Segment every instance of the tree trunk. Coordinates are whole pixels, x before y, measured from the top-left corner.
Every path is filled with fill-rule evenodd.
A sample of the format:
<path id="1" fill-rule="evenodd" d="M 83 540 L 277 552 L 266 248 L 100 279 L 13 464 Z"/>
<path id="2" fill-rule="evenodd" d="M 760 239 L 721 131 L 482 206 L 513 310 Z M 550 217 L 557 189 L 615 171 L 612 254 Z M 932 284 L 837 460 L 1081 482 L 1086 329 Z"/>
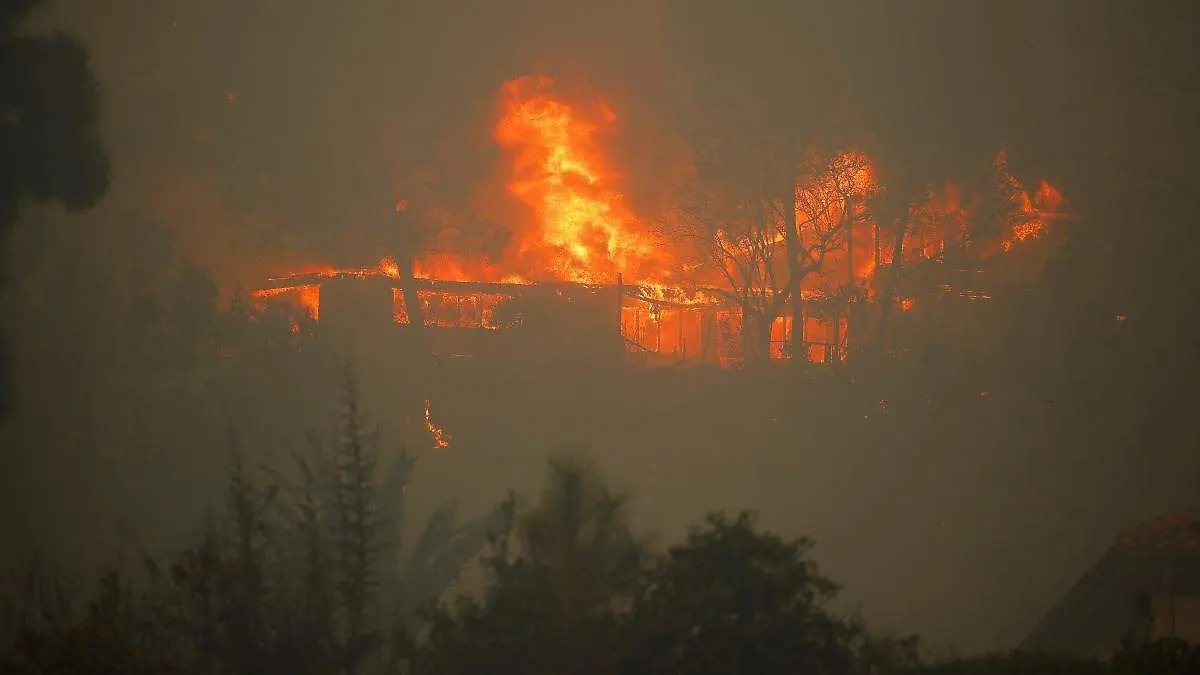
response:
<path id="1" fill-rule="evenodd" d="M 420 248 L 420 229 L 417 219 L 408 209 L 407 201 L 402 208 L 397 208 L 397 218 L 394 224 L 394 237 L 390 243 L 396 259 L 406 314 L 408 318 L 408 332 L 413 336 L 413 340 L 423 350 L 424 314 L 422 303 L 414 283 L 415 261 Z"/>
<path id="2" fill-rule="evenodd" d="M 841 363 L 841 346 L 842 334 L 841 329 L 842 313 L 840 310 L 833 315 L 831 347 L 828 352 L 830 356 L 829 365 L 836 366 Z"/>
<path id="3" fill-rule="evenodd" d="M 797 288 L 790 297 L 791 329 L 788 338 L 789 357 L 795 365 L 803 360 L 807 361 L 807 354 L 804 343 L 804 308 L 802 295 Z"/>
<path id="4" fill-rule="evenodd" d="M 411 252 L 400 261 L 402 289 L 409 330 L 416 335 L 420 335 L 425 326 L 423 304 L 417 291 L 413 274 L 415 260 Z"/>
<path id="5" fill-rule="evenodd" d="M 402 396 L 407 399 L 406 409 L 411 420 L 420 420 L 424 412 L 424 400 L 429 394 L 424 385 L 432 376 L 432 352 L 429 340 L 430 334 L 425 325 L 425 313 L 421 299 L 414 282 L 414 255 L 410 252 L 406 252 L 399 259 L 400 277 L 399 282 L 403 285 L 402 295 L 409 324 L 403 330 L 404 358 L 407 363 L 406 372 L 402 379 L 403 386 L 406 391 Z"/>
<path id="6" fill-rule="evenodd" d="M 787 204 L 790 197 L 792 207 L 784 209 L 785 246 L 788 270 L 787 288 L 791 291 L 789 301 L 792 325 L 787 344 L 789 354 L 794 363 L 798 363 L 804 351 L 803 338 L 803 301 L 801 289 L 804 273 L 801 258 L 801 244 L 796 216 L 795 197 L 794 193 L 783 198 L 783 203 Z"/>
<path id="7" fill-rule="evenodd" d="M 888 353 L 888 324 L 895 298 L 896 289 L 898 285 L 904 249 L 904 243 L 909 227 L 908 217 L 902 216 L 897 219 L 897 233 L 887 278 L 880 301 L 880 312 L 876 338 L 878 342 L 878 348 L 881 353 Z"/>
<path id="8" fill-rule="evenodd" d="M 853 203 L 848 199 L 846 199 L 844 217 L 846 221 L 846 240 L 847 267 L 848 283 L 853 287 L 857 287 L 855 275 L 854 256 L 854 244 L 853 240 L 854 230 Z"/>
<path id="9" fill-rule="evenodd" d="M 751 311 L 743 311 L 742 327 L 743 341 L 743 362 L 747 365 L 758 365 L 766 363 L 770 360 L 770 346 L 771 326 L 773 319 L 767 313 L 755 310 Z"/>
<path id="10" fill-rule="evenodd" d="M 844 203 L 843 217 L 845 221 L 847 266 L 847 289 L 850 293 L 848 297 L 850 301 L 844 304 L 844 314 L 846 321 L 845 335 L 848 353 L 851 344 L 849 335 L 854 316 L 852 316 L 853 301 L 857 295 L 858 285 L 855 277 L 853 236 L 854 232 L 853 204 L 848 197 Z M 835 335 L 837 339 L 835 343 L 839 349 L 837 353 L 840 357 L 841 323 L 840 316 L 835 325 Z M 839 357 L 835 362 L 841 362 Z"/>

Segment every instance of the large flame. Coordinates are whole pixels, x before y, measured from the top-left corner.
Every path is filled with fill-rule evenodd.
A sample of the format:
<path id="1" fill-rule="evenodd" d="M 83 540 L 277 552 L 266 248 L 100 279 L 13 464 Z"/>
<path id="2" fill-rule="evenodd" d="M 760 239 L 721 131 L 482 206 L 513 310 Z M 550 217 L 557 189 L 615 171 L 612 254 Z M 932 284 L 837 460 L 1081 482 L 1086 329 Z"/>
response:
<path id="1" fill-rule="evenodd" d="M 616 114 L 601 102 L 594 105 L 591 111 L 567 103 L 551 94 L 552 81 L 543 77 L 523 77 L 504 85 L 505 111 L 495 130 L 496 141 L 515 152 L 509 191 L 532 209 L 537 221 L 536 235 L 521 242 L 521 252 L 535 260 L 542 259 L 545 268 L 522 271 L 535 278 L 549 275 L 563 279 L 590 283 L 614 281 L 618 273 L 640 275 L 657 259 L 655 243 L 627 206 L 613 184 L 617 175 L 607 168 L 605 157 L 594 138 L 602 125 L 614 123 Z"/>

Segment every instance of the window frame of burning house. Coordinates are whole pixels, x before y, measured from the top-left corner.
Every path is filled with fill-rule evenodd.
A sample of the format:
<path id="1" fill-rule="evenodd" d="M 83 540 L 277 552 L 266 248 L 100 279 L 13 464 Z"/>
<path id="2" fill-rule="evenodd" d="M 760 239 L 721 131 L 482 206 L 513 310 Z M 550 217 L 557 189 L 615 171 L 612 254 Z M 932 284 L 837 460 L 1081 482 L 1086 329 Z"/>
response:
<path id="1" fill-rule="evenodd" d="M 425 327 L 497 330 L 499 326 L 495 319 L 496 309 L 513 298 L 500 293 L 466 292 L 447 290 L 423 289 L 417 292 L 417 297 L 421 300 Z M 394 308 L 394 315 L 399 316 L 399 310 Z M 401 292 L 399 302 L 403 303 L 403 296 Z"/>
<path id="2" fill-rule="evenodd" d="M 657 345 L 653 348 L 647 341 L 650 335 L 648 325 L 657 323 L 654 319 L 655 307 L 652 302 L 639 298 L 630 298 L 631 302 L 622 297 L 620 332 L 626 343 L 627 349 L 635 347 L 645 351 L 658 353 Z"/>
<path id="3" fill-rule="evenodd" d="M 743 341 L 744 322 L 742 308 L 720 308 L 715 311 L 714 319 L 717 327 L 717 357 L 723 363 L 740 361 L 744 358 Z"/>
<path id="4" fill-rule="evenodd" d="M 712 307 L 708 305 L 689 305 L 664 302 L 629 294 L 623 296 L 621 302 L 620 331 L 627 352 L 638 353 L 649 353 L 677 358 L 683 361 L 702 361 L 709 357 L 709 333 L 705 328 L 712 320 Z"/>

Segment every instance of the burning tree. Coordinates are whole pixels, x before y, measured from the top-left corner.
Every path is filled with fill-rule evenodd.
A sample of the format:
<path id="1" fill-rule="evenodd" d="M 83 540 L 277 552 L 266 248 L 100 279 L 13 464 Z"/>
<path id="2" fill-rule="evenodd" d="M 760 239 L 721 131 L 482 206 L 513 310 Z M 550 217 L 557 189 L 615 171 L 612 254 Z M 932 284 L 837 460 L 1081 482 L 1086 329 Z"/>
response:
<path id="1" fill-rule="evenodd" d="M 717 278 L 723 286 L 717 291 L 741 310 L 744 357 L 749 363 L 770 358 L 770 341 L 777 326 L 796 340 L 797 331 L 789 329 L 802 313 L 802 298 L 834 294 L 839 289 L 814 287 L 808 281 L 823 269 L 829 253 L 845 245 L 864 214 L 854 207 L 855 200 L 869 193 L 874 187 L 869 161 L 859 153 L 840 153 L 829 159 L 810 152 L 801 164 L 772 157 L 765 161 L 730 164 L 718 176 L 697 179 L 681 200 L 678 215 L 665 228 L 674 239 L 691 243 L 700 259 L 699 275 Z"/>
<path id="2" fill-rule="evenodd" d="M 855 243 L 865 229 L 873 227 L 864 201 L 878 190 L 872 163 L 860 152 L 844 152 L 823 163 L 811 161 L 809 165 L 817 169 L 804 174 L 795 189 L 796 223 L 788 226 L 796 242 L 788 257 L 796 281 L 790 297 L 792 324 L 802 322 L 806 312 L 802 304 L 805 298 L 823 301 L 833 327 L 832 345 L 840 352 L 842 316 L 847 304 L 857 301 L 865 294 L 865 283 L 874 266 L 874 257 L 855 256 Z M 837 255 L 845 259 L 844 275 L 830 274 L 826 267 L 830 258 Z M 803 324 L 799 323 L 800 329 L 790 331 L 791 354 L 799 354 L 803 335 Z"/>
<path id="3" fill-rule="evenodd" d="M 887 348 L 891 315 L 902 287 L 921 275 L 921 270 L 931 263 L 981 264 L 999 254 L 1010 253 L 1018 243 L 1039 238 L 1049 230 L 1051 223 L 1062 218 L 1062 195 L 1044 179 L 1036 191 L 1030 193 L 1018 178 L 1010 171 L 1006 152 L 1002 149 L 995 157 L 985 178 L 971 187 L 948 182 L 940 188 L 931 183 L 916 191 L 892 188 L 876 195 L 869 203 L 881 230 L 890 234 L 889 250 L 880 252 L 880 265 L 886 270 L 880 295 L 875 300 L 880 308 L 875 329 L 878 346 Z M 973 299 L 979 296 L 971 289 L 957 289 L 959 294 Z M 900 305 L 907 307 L 911 300 Z"/>

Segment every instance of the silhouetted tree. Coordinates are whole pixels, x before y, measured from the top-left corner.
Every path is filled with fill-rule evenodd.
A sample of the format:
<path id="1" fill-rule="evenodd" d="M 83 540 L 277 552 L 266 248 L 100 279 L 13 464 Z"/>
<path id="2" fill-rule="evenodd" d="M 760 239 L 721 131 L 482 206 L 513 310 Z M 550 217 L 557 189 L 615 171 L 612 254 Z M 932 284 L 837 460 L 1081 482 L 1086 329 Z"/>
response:
<path id="1" fill-rule="evenodd" d="M 1152 640 L 1129 635 L 1107 661 L 1050 654 L 1015 652 L 985 655 L 951 660 L 914 667 L 905 671 L 914 675 L 1014 675 L 1018 674 L 1041 675 L 1184 675 L 1200 672 L 1200 647 L 1175 638 Z"/>
<path id="2" fill-rule="evenodd" d="M 90 67 L 86 50 L 77 40 L 60 33 L 47 36 L 25 35 L 19 25 L 40 2 L 36 0 L 7 0 L 0 8 L 0 260 L 4 259 L 6 239 L 18 216 L 20 206 L 26 199 L 59 202 L 72 212 L 91 208 L 108 189 L 109 165 L 99 134 L 99 88 Z M 0 335 L 0 416 L 7 410 L 9 384 L 4 340 Z M 7 268 L 0 262 L 0 284 L 7 283 Z"/>
<path id="3" fill-rule="evenodd" d="M 238 436 L 231 434 L 226 501 L 223 513 L 204 521 L 195 544 L 162 567 L 148 557 L 142 579 L 113 570 L 101 576 L 97 598 L 82 611 L 74 596 L 44 564 L 31 565 L 16 589 L 22 592 L 4 597 L 0 672 L 270 673 L 399 673 L 409 655 L 415 609 L 443 595 L 486 542 L 487 519 L 458 523 L 453 503 L 436 509 L 410 547 L 401 547 L 406 486 L 415 463 L 402 449 L 382 471 L 374 434 L 367 432 L 353 376 L 347 375 L 342 414 L 332 447 L 324 448 L 311 434 L 308 452 L 295 452 L 297 479 L 246 464 Z M 289 499 L 277 498 L 281 486 Z"/>
<path id="4" fill-rule="evenodd" d="M 241 451 L 234 436 L 230 459 L 227 515 L 234 580 L 226 610 L 231 664 L 238 673 L 264 672 L 270 654 L 268 616 L 271 609 L 267 575 L 266 547 L 271 534 L 265 512 L 278 491 L 277 484 L 263 489 L 253 482 L 248 474 Z"/>
<path id="5" fill-rule="evenodd" d="M 1098 660 L 1066 657 L 1051 655 L 1014 653 L 994 654 L 952 660 L 916 667 L 905 672 L 917 675 L 1102 675 L 1108 672 L 1106 665 Z"/>
<path id="6" fill-rule="evenodd" d="M 1200 646 L 1177 638 L 1150 640 L 1129 637 L 1123 641 L 1112 657 L 1111 664 L 1111 675 L 1181 675 L 1200 672 Z"/>
<path id="7" fill-rule="evenodd" d="M 901 638 L 873 635 L 859 624 L 852 628 L 857 634 L 851 641 L 853 652 L 853 672 L 859 675 L 889 675 L 906 672 L 920 665 L 919 637 L 914 635 Z"/>
<path id="8" fill-rule="evenodd" d="M 811 153 L 801 161 L 790 155 L 752 151 L 699 160 L 713 167 L 702 167 L 694 184 L 687 189 L 676 216 L 665 225 L 665 233 L 672 239 L 692 244 L 704 269 L 714 271 L 724 282 L 718 290 L 742 310 L 744 357 L 750 363 L 768 359 L 772 324 L 790 307 L 798 311 L 801 289 L 806 280 L 822 270 L 828 253 L 842 246 L 855 222 L 849 201 L 866 191 L 862 173 L 867 170 L 865 159 L 842 155 L 828 160 Z"/>
<path id="9" fill-rule="evenodd" d="M 625 500 L 611 492 L 588 462 L 565 454 L 551 461 L 548 482 L 538 502 L 530 510 L 519 511 L 515 495 L 497 506 L 496 521 L 499 527 L 484 564 L 491 580 L 482 600 L 466 597 L 432 612 L 425 642 L 415 655 L 414 671 L 425 673 L 515 672 L 532 673 L 613 673 L 617 646 L 617 617 L 628 605 L 636 589 L 644 548 L 629 530 L 624 513 Z"/>
<path id="10" fill-rule="evenodd" d="M 837 585 L 820 575 L 808 555 L 812 544 L 807 538 L 789 541 L 757 529 L 750 514 L 742 513 L 732 519 L 722 514 L 709 515 L 703 527 L 694 528 L 685 542 L 670 549 L 633 604 L 629 646 L 624 672 L 637 673 L 677 672 L 694 674 L 739 672 L 770 673 L 851 673 L 854 663 L 849 643 L 853 633 L 847 625 L 830 615 L 823 605 L 836 594 Z"/>
<path id="11" fill-rule="evenodd" d="M 348 673 L 356 672 L 359 664 L 375 646 L 380 637 L 372 628 L 371 622 L 377 609 L 371 601 L 378 579 L 377 561 L 382 543 L 382 515 L 378 510 L 374 477 L 378 461 L 374 435 L 364 427 L 354 375 L 347 369 L 340 435 L 334 454 L 336 485 L 335 547 L 339 574 L 339 588 L 345 616 L 343 667 Z"/>

